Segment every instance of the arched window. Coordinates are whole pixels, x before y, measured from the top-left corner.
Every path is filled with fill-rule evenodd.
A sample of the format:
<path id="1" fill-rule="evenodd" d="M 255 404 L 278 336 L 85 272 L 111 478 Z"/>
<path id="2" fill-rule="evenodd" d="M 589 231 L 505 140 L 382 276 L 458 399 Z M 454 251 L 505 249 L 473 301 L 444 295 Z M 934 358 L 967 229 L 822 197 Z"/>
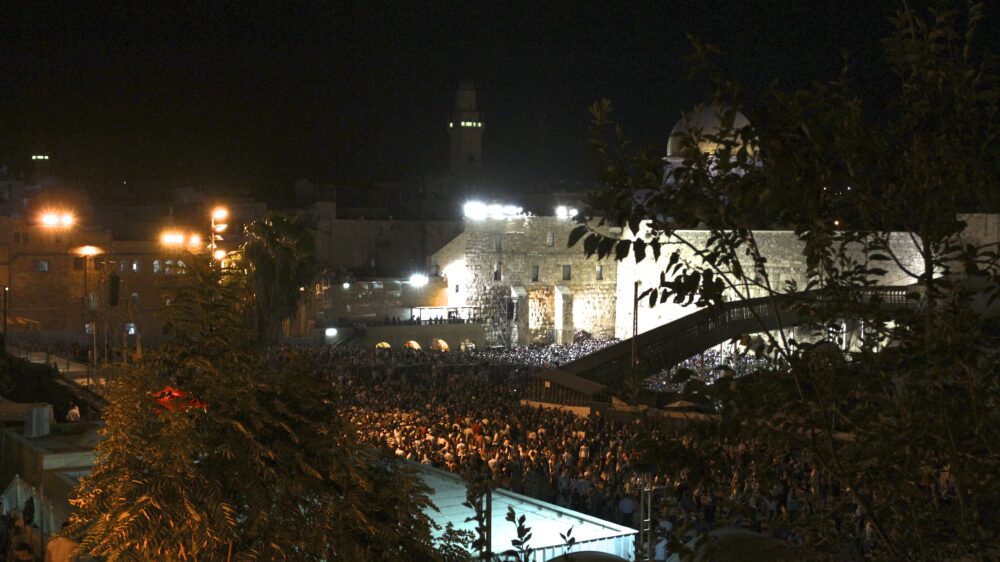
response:
<path id="1" fill-rule="evenodd" d="M 178 260 L 177 263 L 177 273 L 180 274 L 185 274 L 186 272 L 186 265 L 184 261 L 182 260 Z"/>
<path id="2" fill-rule="evenodd" d="M 153 264 L 152 265 L 154 274 L 158 274 L 162 272 L 162 265 L 160 261 L 161 260 L 155 259 L 157 260 L 153 260 Z"/>
<path id="3" fill-rule="evenodd" d="M 172 260 L 166 260 L 165 263 L 165 273 L 166 275 L 170 275 L 174 274 L 174 261 Z"/>
<path id="4" fill-rule="evenodd" d="M 550 231 L 546 233 L 546 242 L 545 242 L 547 246 L 554 246 L 554 240 L 555 240 L 553 232 Z"/>

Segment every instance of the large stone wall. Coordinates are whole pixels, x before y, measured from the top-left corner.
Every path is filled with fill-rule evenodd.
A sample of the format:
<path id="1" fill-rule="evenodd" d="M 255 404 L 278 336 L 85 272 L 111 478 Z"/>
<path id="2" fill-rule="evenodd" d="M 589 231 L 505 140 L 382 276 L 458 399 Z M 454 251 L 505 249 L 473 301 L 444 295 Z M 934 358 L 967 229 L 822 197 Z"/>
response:
<path id="1" fill-rule="evenodd" d="M 432 256 L 432 264 L 448 281 L 448 306 L 478 306 L 483 311 L 488 344 L 498 343 L 492 334 L 499 328 L 491 314 L 503 297 L 527 294 L 528 303 L 513 305 L 515 312 L 511 330 L 518 344 L 566 341 L 577 331 L 584 330 L 600 338 L 631 338 L 634 300 L 634 282 L 640 282 L 639 292 L 657 284 L 672 252 L 677 250 L 683 260 L 698 264 L 695 249 L 703 248 L 709 236 L 709 231 L 689 230 L 678 233 L 691 247 L 676 239 L 667 240 L 659 260 L 654 260 L 647 246 L 647 257 L 638 264 L 632 255 L 620 262 L 585 258 L 581 247 L 566 248 L 568 237 L 575 225 L 573 221 L 549 217 L 516 217 L 466 221 L 464 232 Z M 800 290 L 807 285 L 804 244 L 792 231 L 756 231 L 755 236 L 762 253 L 767 258 L 767 273 L 772 286 L 784 291 L 788 282 L 794 282 Z M 923 270 L 918 251 L 918 241 L 907 233 L 892 233 L 890 244 L 902 267 L 892 262 L 880 262 L 879 266 L 888 271 L 876 281 L 881 285 L 910 285 Z M 643 332 L 691 313 L 695 309 L 671 302 L 649 307 L 647 299 L 640 299 L 638 306 L 638 333 Z M 988 243 L 1000 241 L 1000 221 L 994 215 L 969 217 L 968 237 Z M 608 235 L 631 237 L 631 232 L 621 234 L 608 228 Z M 563 280 L 563 266 L 570 266 L 570 279 Z M 643 227 L 638 235 L 649 241 L 649 232 Z M 750 296 L 761 296 L 763 291 L 750 289 Z M 597 279 L 597 266 L 603 266 L 602 279 Z M 537 282 L 533 278 L 533 266 L 538 268 Z M 499 278 L 494 276 L 499 263 Z M 752 270 L 747 260 L 745 270 Z"/>
<path id="2" fill-rule="evenodd" d="M 586 258 L 580 245 L 567 249 L 568 236 L 576 225 L 573 221 L 551 217 L 514 217 L 499 219 L 467 220 L 462 235 L 433 256 L 431 261 L 449 281 L 449 306 L 479 306 L 487 320 L 487 334 L 497 328 L 489 319 L 501 298 L 511 296 L 515 287 L 523 288 L 529 300 L 527 311 L 527 330 L 519 331 L 522 335 L 515 344 L 556 342 L 555 301 L 555 286 L 563 287 L 573 304 L 563 317 L 562 339 L 571 338 L 574 331 L 584 330 L 605 339 L 613 335 L 615 319 L 614 293 L 617 280 L 617 267 L 612 259 L 600 260 Z M 569 279 L 564 279 L 564 266 L 569 266 Z M 532 276 L 537 266 L 537 282 Z M 598 266 L 602 272 L 598 280 Z"/>
<path id="3" fill-rule="evenodd" d="M 678 251 L 682 261 L 696 265 L 702 265 L 693 248 L 704 248 L 710 232 L 702 230 L 678 231 L 678 237 L 666 241 L 659 260 L 654 260 L 650 249 L 646 249 L 646 258 L 638 264 L 632 255 L 618 264 L 617 307 L 615 335 L 621 338 L 631 337 L 633 328 L 634 282 L 640 282 L 639 293 L 659 284 L 660 274 L 666 267 L 672 253 Z M 755 237 L 762 254 L 767 260 L 767 272 L 772 287 L 784 291 L 786 282 L 793 281 L 800 290 L 806 286 L 806 265 L 803 250 L 804 245 L 792 231 L 756 231 Z M 640 299 L 638 306 L 638 333 L 642 333 L 693 312 L 693 305 L 685 306 L 670 301 L 650 307 L 647 299 Z M 909 271 L 919 274 L 922 268 L 914 241 L 907 233 L 893 233 L 890 238 L 891 247 Z M 916 281 L 894 264 L 880 262 L 879 266 L 887 270 L 887 274 L 877 282 L 881 285 L 910 285 Z M 638 236 L 648 241 L 652 238 L 644 225 Z M 750 289 L 750 297 L 763 296 L 763 291 Z M 743 263 L 745 270 L 750 271 L 750 261 Z M 623 237 L 631 238 L 631 232 L 626 231 Z M 680 239 L 687 241 L 692 247 L 682 243 Z"/>

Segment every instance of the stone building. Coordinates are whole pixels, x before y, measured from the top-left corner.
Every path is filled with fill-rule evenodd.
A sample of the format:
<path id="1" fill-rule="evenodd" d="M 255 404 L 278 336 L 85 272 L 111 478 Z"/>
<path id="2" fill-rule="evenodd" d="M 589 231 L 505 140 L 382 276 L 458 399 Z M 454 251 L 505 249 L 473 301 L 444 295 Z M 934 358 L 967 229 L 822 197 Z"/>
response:
<path id="1" fill-rule="evenodd" d="M 494 345 L 571 342 L 576 331 L 585 331 L 599 338 L 613 337 L 617 278 L 617 266 L 614 260 L 587 259 L 579 246 L 567 248 L 569 234 L 576 224 L 568 218 L 515 215 L 466 220 L 464 231 L 432 256 L 431 270 L 448 280 L 448 306 L 457 307 L 466 306 L 477 307 L 484 322 L 488 342 Z M 607 229 L 607 234 L 617 236 L 617 232 Z"/>
<path id="2" fill-rule="evenodd" d="M 615 336 L 624 339 L 632 336 L 634 311 L 638 313 L 637 333 L 642 333 L 689 314 L 696 309 L 691 305 L 685 306 L 669 301 L 650 307 L 648 299 L 640 298 L 637 303 L 635 283 L 639 283 L 638 294 L 659 284 L 660 273 L 666 269 L 672 253 L 677 252 L 681 263 L 701 266 L 693 248 L 704 248 L 710 232 L 704 230 L 678 231 L 677 237 L 661 241 L 663 245 L 659 259 L 655 261 L 648 246 L 645 259 L 637 263 L 633 254 L 618 263 L 618 282 L 617 286 Z M 767 275 L 773 288 L 784 291 L 787 283 L 792 282 L 800 290 L 806 286 L 806 259 L 803 253 L 804 245 L 793 231 L 773 230 L 769 231 L 755 231 L 754 235 L 763 256 L 767 261 Z M 890 245 L 907 269 L 918 274 L 923 271 L 915 241 L 908 233 L 891 233 Z M 879 266 L 887 270 L 887 274 L 876 281 L 881 285 L 904 286 L 917 282 L 894 263 L 879 262 Z M 762 290 L 750 287 L 740 291 L 751 298 L 765 295 Z M 648 242 L 652 238 L 644 224 L 637 235 Z M 744 265 L 744 271 L 752 271 L 752 266 L 748 260 Z M 632 233 L 626 230 L 622 238 L 633 239 Z M 681 239 L 691 244 L 682 243 Z"/>

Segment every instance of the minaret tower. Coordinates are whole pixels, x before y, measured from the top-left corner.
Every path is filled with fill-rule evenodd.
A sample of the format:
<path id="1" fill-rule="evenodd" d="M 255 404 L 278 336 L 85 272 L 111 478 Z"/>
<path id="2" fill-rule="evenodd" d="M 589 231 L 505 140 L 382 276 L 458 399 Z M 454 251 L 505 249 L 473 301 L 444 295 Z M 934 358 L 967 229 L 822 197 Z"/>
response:
<path id="1" fill-rule="evenodd" d="M 459 86 L 456 95 L 455 109 L 450 118 L 448 125 L 451 141 L 450 164 L 450 172 L 457 176 L 476 176 L 482 174 L 482 141 L 483 123 L 481 114 L 476 110 L 476 92 L 473 84 L 468 81 L 462 81 Z"/>

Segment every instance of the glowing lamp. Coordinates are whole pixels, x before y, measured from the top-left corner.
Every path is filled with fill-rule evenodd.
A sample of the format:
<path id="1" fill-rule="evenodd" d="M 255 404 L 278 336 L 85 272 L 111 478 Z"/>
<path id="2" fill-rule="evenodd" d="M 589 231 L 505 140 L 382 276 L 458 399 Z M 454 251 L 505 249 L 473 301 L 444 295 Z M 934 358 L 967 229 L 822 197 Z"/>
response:
<path id="1" fill-rule="evenodd" d="M 227 253 L 225 250 L 221 249 L 216 249 L 213 253 L 213 258 L 216 260 L 220 261 L 222 260 L 226 257 Z"/>
<path id="2" fill-rule="evenodd" d="M 213 220 L 219 221 L 220 220 L 225 220 L 228 216 L 228 209 L 221 207 L 216 207 L 212 212 L 211 216 Z"/>
<path id="3" fill-rule="evenodd" d="M 184 234 L 176 231 L 168 231 L 161 234 L 161 241 L 164 245 L 173 246 L 182 245 L 185 240 Z"/>
<path id="4" fill-rule="evenodd" d="M 427 276 L 423 274 L 412 274 L 409 279 L 409 283 L 414 287 L 422 287 L 428 284 L 429 280 Z"/>
<path id="5" fill-rule="evenodd" d="M 338 333 L 338 332 L 337 328 L 336 328 L 330 327 L 332 328 L 326 328 L 325 331 L 325 335 L 328 337 L 335 337 Z"/>
<path id="6" fill-rule="evenodd" d="M 345 281 L 342 285 L 342 288 L 345 289 L 345 290 L 350 288 L 350 283 L 346 282 Z"/>
<path id="7" fill-rule="evenodd" d="M 104 250 L 95 246 L 87 245 L 76 249 L 75 252 L 78 256 L 89 257 L 102 254 Z"/>

